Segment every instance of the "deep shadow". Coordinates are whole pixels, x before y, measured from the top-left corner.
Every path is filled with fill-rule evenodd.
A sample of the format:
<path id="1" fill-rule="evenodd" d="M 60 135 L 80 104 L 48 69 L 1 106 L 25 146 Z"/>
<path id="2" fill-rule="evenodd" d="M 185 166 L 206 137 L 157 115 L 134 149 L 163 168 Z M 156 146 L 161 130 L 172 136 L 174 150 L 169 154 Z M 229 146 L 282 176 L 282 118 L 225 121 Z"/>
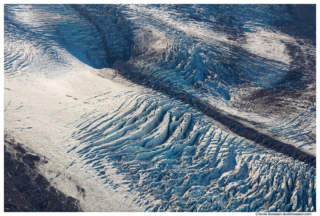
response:
<path id="1" fill-rule="evenodd" d="M 79 15 L 81 17 L 87 20 L 97 30 L 102 41 L 102 47 L 97 47 L 97 49 L 101 49 L 106 52 L 105 60 L 108 64 L 104 64 L 102 59 L 98 65 L 89 53 L 87 57 L 91 63 L 93 63 L 94 67 L 99 69 L 107 67 L 112 67 L 116 60 L 127 61 L 130 59 L 131 53 L 130 47 L 133 45 L 133 37 L 128 22 L 124 20 L 119 11 L 119 5 L 113 5 L 109 4 L 107 5 L 93 4 L 87 5 L 71 4 L 70 7 L 74 9 Z M 114 44 L 115 40 L 118 43 Z"/>
<path id="2" fill-rule="evenodd" d="M 82 211 L 78 200 L 72 197 L 66 195 L 52 186 L 48 180 L 37 171 L 37 164 L 48 162 L 44 159 L 42 159 L 38 156 L 27 152 L 20 144 L 16 144 L 14 141 L 7 139 L 8 135 L 5 135 L 4 170 L 4 211 L 7 212 L 77 212 Z M 11 151 L 7 151 L 10 147 Z"/>

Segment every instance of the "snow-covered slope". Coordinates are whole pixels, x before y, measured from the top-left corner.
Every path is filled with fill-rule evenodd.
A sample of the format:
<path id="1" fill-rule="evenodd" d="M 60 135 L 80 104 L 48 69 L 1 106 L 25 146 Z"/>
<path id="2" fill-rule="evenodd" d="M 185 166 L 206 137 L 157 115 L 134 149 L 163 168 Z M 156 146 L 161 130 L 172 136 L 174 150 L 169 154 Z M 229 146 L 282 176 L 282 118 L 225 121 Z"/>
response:
<path id="1" fill-rule="evenodd" d="M 38 171 L 63 192 L 80 200 L 81 206 L 85 211 L 316 211 L 316 143 L 315 126 L 316 116 L 315 93 L 315 47 L 312 33 L 303 33 L 307 29 L 314 29 L 314 23 L 300 13 L 304 10 L 295 6 L 262 5 L 5 5 L 4 71 L 5 75 L 5 131 L 30 148 L 50 159 L 48 163 L 40 166 Z M 301 28 L 299 33 L 290 27 L 293 21 Z M 85 188 L 85 193 L 79 192 L 78 187 Z"/>

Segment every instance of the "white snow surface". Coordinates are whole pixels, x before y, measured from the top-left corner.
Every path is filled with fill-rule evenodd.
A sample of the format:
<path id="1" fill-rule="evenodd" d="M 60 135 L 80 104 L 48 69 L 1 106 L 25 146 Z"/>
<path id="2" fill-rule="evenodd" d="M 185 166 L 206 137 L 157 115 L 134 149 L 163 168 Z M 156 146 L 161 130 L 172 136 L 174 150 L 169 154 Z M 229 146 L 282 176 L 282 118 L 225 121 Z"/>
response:
<path id="1" fill-rule="evenodd" d="M 103 61 L 103 56 L 112 55 L 102 50 L 102 39 L 95 27 L 68 6 L 53 5 L 45 6 L 10 5 L 6 7 L 7 31 L 5 35 L 4 130 L 25 146 L 50 159 L 48 163 L 41 165 L 40 172 L 56 187 L 63 192 L 80 200 L 82 210 L 89 211 L 266 211 L 316 211 L 316 168 L 305 163 L 264 147 L 233 133 L 216 122 L 184 103 L 121 78 L 116 70 L 106 68 L 109 64 Z M 161 28 L 173 28 L 203 40 L 209 40 L 208 44 L 199 43 L 199 48 L 210 44 L 217 52 L 221 52 L 221 42 L 233 44 L 221 33 L 212 35 L 207 27 L 187 22 L 177 23 L 176 14 L 134 5 L 130 5 L 124 11 L 129 19 L 134 20 L 133 15 L 140 16 L 136 26 L 143 25 L 140 29 L 136 29 L 136 41 L 143 43 L 143 32 L 150 27 L 153 34 L 150 46 L 144 47 L 146 53 L 165 52 L 170 56 L 170 52 L 175 49 L 172 45 L 178 34 L 169 36 L 162 32 Z M 281 120 L 245 113 L 232 108 L 222 99 L 211 99 L 216 106 L 228 113 L 255 120 L 263 125 L 263 132 L 278 135 L 280 140 L 292 144 L 306 152 L 315 155 L 316 144 L 303 142 L 306 136 L 315 130 L 315 112 L 305 111 L 295 116 L 285 116 Z M 257 29 L 249 37 L 251 46 L 243 46 L 247 51 L 271 60 L 277 61 L 277 69 L 281 77 L 288 66 L 289 57 L 283 53 L 284 48 L 269 40 L 265 49 L 259 51 L 258 44 L 273 35 L 278 40 L 285 39 L 292 40 L 283 35 L 278 35 Z M 171 68 L 159 70 L 160 65 L 173 63 L 167 59 L 162 62 L 136 62 L 157 76 L 190 89 L 195 94 L 199 93 L 180 76 L 179 71 Z M 214 83 L 209 84 L 215 86 L 212 91 L 229 91 L 227 85 Z M 87 56 L 99 56 L 94 63 L 104 68 L 94 67 L 88 63 Z M 83 196 L 77 190 L 76 184 L 85 189 L 87 196 Z M 208 63 L 210 55 L 198 54 L 203 61 Z M 86 43 L 86 50 L 81 53 L 78 46 Z M 198 57 L 188 55 L 190 65 Z M 53 27 L 57 25 L 62 26 L 57 34 Z M 83 26 L 82 30 L 71 28 L 78 25 Z M 160 23 L 158 29 L 151 28 L 156 23 Z M 174 79 L 169 79 L 168 74 L 178 76 Z M 63 46 L 60 40 L 64 41 L 70 47 Z M 163 27 L 161 22 L 166 23 L 168 27 Z M 259 83 L 263 86 L 270 83 Z M 182 41 L 190 40 L 182 37 Z M 185 52 L 182 48 L 181 55 Z M 192 49 L 198 49 L 195 45 Z"/>

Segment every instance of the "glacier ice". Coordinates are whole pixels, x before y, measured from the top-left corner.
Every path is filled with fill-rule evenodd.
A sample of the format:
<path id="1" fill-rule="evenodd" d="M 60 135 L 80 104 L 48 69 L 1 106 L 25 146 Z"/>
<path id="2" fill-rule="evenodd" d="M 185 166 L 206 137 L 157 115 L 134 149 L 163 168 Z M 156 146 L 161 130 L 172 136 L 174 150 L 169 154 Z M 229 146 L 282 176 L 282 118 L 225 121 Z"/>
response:
<path id="1" fill-rule="evenodd" d="M 303 11 L 312 5 L 71 5 L 35 5 L 4 5 L 4 14 L 5 130 L 28 141 L 28 145 L 51 158 L 46 166 L 40 169 L 43 175 L 65 192 L 80 197 L 87 211 L 118 211 L 122 210 L 143 211 L 211 211 L 229 212 L 236 211 L 316 211 L 316 164 L 315 25 L 311 12 L 303 17 Z M 71 189 L 76 181 L 93 193 L 84 198 Z M 106 201 L 111 207 L 102 206 Z"/>
<path id="2" fill-rule="evenodd" d="M 107 173 L 104 164 L 108 163 L 124 174 L 123 181 L 129 185 L 130 191 L 136 192 L 143 199 L 148 211 L 292 211 L 308 211 L 315 209 L 316 191 L 314 183 L 316 170 L 314 166 L 295 160 L 290 157 L 266 148 L 225 131 L 215 126 L 200 113 L 190 111 L 186 105 L 172 101 L 168 104 L 168 99 L 147 94 L 137 98 L 128 96 L 129 100 L 118 110 L 107 115 L 97 114 L 79 126 L 73 137 L 80 142 L 72 151 L 77 151 L 86 166 L 92 166 L 99 173 Z M 106 183 L 111 184 L 108 175 L 99 175 Z M 162 201 L 155 205 L 151 203 L 158 200 Z M 137 202 L 141 202 L 140 198 Z"/>

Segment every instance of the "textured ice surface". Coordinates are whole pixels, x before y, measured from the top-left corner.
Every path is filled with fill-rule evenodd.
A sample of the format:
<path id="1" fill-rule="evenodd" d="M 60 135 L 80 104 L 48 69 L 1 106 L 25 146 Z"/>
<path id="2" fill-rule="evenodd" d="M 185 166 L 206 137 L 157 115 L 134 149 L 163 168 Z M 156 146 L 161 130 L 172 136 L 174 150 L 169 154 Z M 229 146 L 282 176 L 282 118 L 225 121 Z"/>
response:
<path id="1" fill-rule="evenodd" d="M 110 181 L 110 174 L 106 174 L 109 166 L 117 168 L 118 172 L 124 175 L 121 183 L 129 186 L 129 190 L 139 194 L 136 203 L 146 206 L 145 210 L 154 211 L 314 211 L 316 202 L 315 173 L 315 167 L 309 165 L 260 146 L 254 143 L 216 127 L 202 115 L 183 104 L 169 100 L 165 97 L 149 95 L 138 96 L 127 94 L 116 97 L 126 97 L 127 99 L 118 110 L 106 114 L 96 113 L 77 126 L 78 130 L 71 136 L 78 140 L 79 144 L 68 151 L 75 151 L 79 154 L 86 166 L 92 166 L 96 172 L 106 184 L 110 184 L 115 188 L 120 186 Z M 110 95 L 100 97 L 100 100 Z"/>
<path id="2" fill-rule="evenodd" d="M 312 41 L 314 25 L 307 20 L 293 17 L 292 6 L 271 5 L 4 5 L 5 130 L 36 151 L 50 158 L 49 163 L 40 168 L 40 172 L 53 184 L 64 192 L 79 199 L 84 211 L 316 211 L 316 169 L 313 164 L 298 160 L 249 140 L 239 131 L 232 133 L 224 122 L 226 118 L 244 126 L 256 130 L 255 134 L 265 134 L 275 141 L 280 141 L 314 157 L 316 150 L 315 122 L 316 118 L 315 89 L 315 46 Z M 77 190 L 78 184 L 87 191 L 85 196 Z M 216 113 L 225 118 L 213 118 Z M 203 107 L 197 107 L 199 101 Z"/>

